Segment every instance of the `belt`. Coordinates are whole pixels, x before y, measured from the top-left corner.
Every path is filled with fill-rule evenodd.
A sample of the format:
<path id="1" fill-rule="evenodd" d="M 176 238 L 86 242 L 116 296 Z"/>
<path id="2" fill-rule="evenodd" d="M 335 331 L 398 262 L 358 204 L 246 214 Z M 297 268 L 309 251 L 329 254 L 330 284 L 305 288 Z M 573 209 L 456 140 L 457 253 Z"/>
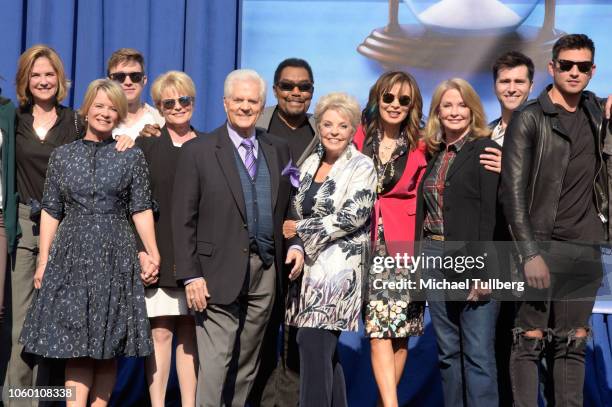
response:
<path id="1" fill-rule="evenodd" d="M 429 234 L 425 236 L 426 239 L 438 241 L 445 241 L 445 237 L 443 235 L 433 234 Z"/>

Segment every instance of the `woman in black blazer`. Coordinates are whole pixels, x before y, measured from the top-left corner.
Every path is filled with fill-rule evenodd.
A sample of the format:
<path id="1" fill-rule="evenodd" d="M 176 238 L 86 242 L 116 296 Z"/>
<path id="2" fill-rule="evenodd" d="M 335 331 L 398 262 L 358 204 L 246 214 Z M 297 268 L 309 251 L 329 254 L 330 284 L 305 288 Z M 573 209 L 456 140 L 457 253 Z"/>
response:
<path id="1" fill-rule="evenodd" d="M 475 278 L 484 278 L 488 271 L 485 243 L 493 241 L 496 215 L 497 190 L 499 174 L 486 169 L 480 163 L 480 156 L 486 147 L 494 147 L 479 97 L 469 83 L 462 79 L 455 78 L 443 82 L 435 90 L 431 104 L 425 137 L 431 157 L 419 188 L 417 206 L 416 239 L 422 240 L 420 253 L 430 258 L 442 258 L 446 261 L 423 269 L 423 283 L 445 283 L 453 288 L 441 290 L 428 289 L 428 303 L 439 351 L 439 360 L 446 406 L 463 406 L 464 396 L 468 405 L 498 405 L 496 364 L 494 349 L 495 327 L 499 304 L 490 299 L 491 290 L 474 282 Z M 468 265 L 466 256 L 474 257 L 474 262 Z M 452 283 L 465 285 L 458 289 Z"/>
<path id="2" fill-rule="evenodd" d="M 152 85 L 151 94 L 157 108 L 163 116 L 166 124 L 161 130 L 161 137 L 138 137 L 137 144 L 144 152 L 149 167 L 153 199 L 157 204 L 155 220 L 155 231 L 161 258 L 158 276 L 154 272 L 154 261 L 143 250 L 139 254 L 145 281 L 150 283 L 145 291 L 147 310 L 150 321 L 154 346 L 154 353 L 146 358 L 146 374 L 152 406 L 164 406 L 166 389 L 171 363 L 173 335 L 176 335 L 176 364 L 183 406 L 195 405 L 195 396 L 197 381 L 195 327 L 193 316 L 189 314 L 183 285 L 177 286 L 172 238 L 171 209 L 173 186 L 180 148 L 182 144 L 200 135 L 190 124 L 195 98 L 195 85 L 189 76 L 180 71 L 169 71 L 159 76 Z"/>

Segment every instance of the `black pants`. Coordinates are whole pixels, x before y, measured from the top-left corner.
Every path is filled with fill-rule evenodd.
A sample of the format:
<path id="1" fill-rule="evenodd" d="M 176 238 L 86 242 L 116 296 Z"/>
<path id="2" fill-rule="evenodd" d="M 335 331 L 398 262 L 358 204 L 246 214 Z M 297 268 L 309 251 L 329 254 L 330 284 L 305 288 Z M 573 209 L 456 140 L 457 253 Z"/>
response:
<path id="1" fill-rule="evenodd" d="M 551 287 L 547 290 L 536 290 L 528 287 L 525 293 L 526 301 L 519 304 L 515 324 L 512 350 L 510 363 L 514 401 L 516 407 L 537 405 L 538 389 L 538 366 L 545 346 L 551 346 L 552 366 L 547 366 L 548 373 L 552 372 L 555 404 L 561 406 L 583 406 L 584 362 L 587 337 L 576 337 L 576 330 L 583 328 L 589 332 L 588 322 L 602 277 L 601 253 L 598 248 L 559 242 L 554 242 L 542 254 L 551 274 Z M 538 330 L 544 334 L 542 339 L 524 336 L 524 332 Z M 534 300 L 539 296 L 543 299 L 540 301 Z"/>
<path id="2" fill-rule="evenodd" d="M 299 328 L 297 336 L 300 358 L 300 407 L 347 407 L 346 389 L 343 371 L 337 355 L 336 348 L 340 333 L 341 332 L 314 328 Z"/>

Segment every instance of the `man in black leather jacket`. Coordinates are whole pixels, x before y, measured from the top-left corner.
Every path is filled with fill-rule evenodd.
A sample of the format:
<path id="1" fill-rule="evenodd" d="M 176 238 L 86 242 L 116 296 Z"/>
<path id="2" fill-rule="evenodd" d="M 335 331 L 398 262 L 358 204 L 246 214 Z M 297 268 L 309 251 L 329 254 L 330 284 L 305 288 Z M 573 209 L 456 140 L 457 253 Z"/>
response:
<path id="1" fill-rule="evenodd" d="M 584 378 L 584 360 L 589 318 L 602 275 L 599 247 L 597 243 L 608 239 L 608 189 L 606 171 L 602 150 L 608 124 L 604 116 L 604 103 L 590 92 L 584 91 L 595 71 L 593 42 L 585 35 L 575 34 L 561 37 L 553 47 L 553 57 L 547 68 L 554 81 L 536 99 L 525 104 L 515 112 L 506 131 L 502 164 L 501 198 L 509 228 L 522 260 L 527 289 L 517 311 L 511 360 L 511 371 L 515 406 L 537 406 L 538 385 L 537 368 L 545 343 L 553 347 L 554 360 L 553 375 L 556 404 L 581 407 Z M 567 302 L 568 298 L 581 300 Z"/>

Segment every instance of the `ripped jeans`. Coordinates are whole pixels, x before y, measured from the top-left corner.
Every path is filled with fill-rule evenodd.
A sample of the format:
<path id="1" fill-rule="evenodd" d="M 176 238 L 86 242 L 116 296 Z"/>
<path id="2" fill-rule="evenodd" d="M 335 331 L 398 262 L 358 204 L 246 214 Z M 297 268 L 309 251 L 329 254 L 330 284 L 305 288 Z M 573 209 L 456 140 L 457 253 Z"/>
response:
<path id="1" fill-rule="evenodd" d="M 586 344 L 590 330 L 587 324 L 593 308 L 596 294 L 602 279 L 602 267 L 599 248 L 575 245 L 568 243 L 555 242 L 541 253 L 550 270 L 551 284 L 549 290 L 537 290 L 527 286 L 525 294 L 527 301 L 519 302 L 515 323 L 510 364 L 510 369 L 515 407 L 530 407 L 538 405 L 538 368 L 545 347 L 552 346 L 554 366 L 548 366 L 548 373 L 552 372 L 554 392 L 554 406 L 583 406 L 584 365 Z M 538 330 L 542 332 L 542 338 L 525 337 L 524 332 Z M 587 336 L 576 336 L 577 330 L 582 328 L 587 331 Z M 540 297 L 541 301 L 533 300 Z"/>

